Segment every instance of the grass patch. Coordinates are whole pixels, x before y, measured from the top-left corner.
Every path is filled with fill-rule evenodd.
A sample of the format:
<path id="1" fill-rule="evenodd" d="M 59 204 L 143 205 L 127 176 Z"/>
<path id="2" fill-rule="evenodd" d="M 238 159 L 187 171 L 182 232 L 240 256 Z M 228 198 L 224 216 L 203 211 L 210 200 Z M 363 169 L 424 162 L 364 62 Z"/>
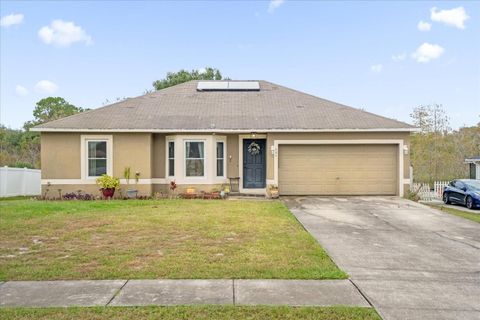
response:
<path id="1" fill-rule="evenodd" d="M 0 197 L 0 201 L 4 201 L 17 200 L 27 200 L 35 198 L 35 196 L 14 196 L 10 197 Z"/>
<path id="2" fill-rule="evenodd" d="M 448 207 L 446 207 L 442 205 L 430 205 L 430 206 L 440 210 L 463 218 L 468 219 L 475 222 L 480 223 L 480 212 L 477 214 L 464 211 Z"/>
<path id="3" fill-rule="evenodd" d="M 373 308 L 336 307 L 277 307 L 263 306 L 245 307 L 223 306 L 176 306 L 174 307 L 111 307 L 81 308 L 58 308 L 36 309 L 20 308 L 0 309 L 0 318 L 5 319 L 42 319 L 46 320 L 73 319 L 85 319 L 89 320 L 112 319 L 161 319 L 165 320 L 172 319 L 209 319 L 213 320 L 218 319 L 248 319 L 252 320 L 275 319 L 325 319 L 334 320 L 373 319 L 377 320 L 381 319 Z"/>
<path id="4" fill-rule="evenodd" d="M 0 280 L 110 279 L 145 279 L 160 278 L 183 279 L 207 278 L 314 279 L 337 279 L 348 277 L 333 262 L 311 235 L 306 232 L 282 202 L 238 201 L 167 200 L 151 201 L 44 201 L 22 200 L 0 202 Z"/>

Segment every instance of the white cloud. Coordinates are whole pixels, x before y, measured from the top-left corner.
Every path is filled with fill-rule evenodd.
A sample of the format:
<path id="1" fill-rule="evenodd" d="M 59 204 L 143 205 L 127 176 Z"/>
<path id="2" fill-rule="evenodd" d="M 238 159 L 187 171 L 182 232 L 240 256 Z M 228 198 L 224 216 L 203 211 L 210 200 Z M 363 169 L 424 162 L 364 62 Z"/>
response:
<path id="1" fill-rule="evenodd" d="M 268 8 L 268 12 L 271 14 L 286 1 L 284 0 L 270 0 L 269 6 Z"/>
<path id="2" fill-rule="evenodd" d="M 47 44 L 51 44 L 58 47 L 65 47 L 70 45 L 76 42 L 83 42 L 87 45 L 93 44 L 92 38 L 87 34 L 83 28 L 74 24 L 74 22 L 70 22 L 61 20 L 55 20 L 48 26 L 44 26 L 38 31 L 38 35 L 43 42 Z"/>
<path id="3" fill-rule="evenodd" d="M 402 54 L 394 55 L 392 56 L 392 60 L 396 62 L 405 60 L 407 56 L 406 53 L 400 53 Z"/>
<path id="4" fill-rule="evenodd" d="M 24 19 L 24 15 L 22 14 L 12 14 L 4 16 L 0 19 L 0 25 L 3 27 L 8 27 L 14 25 L 20 24 L 22 23 Z"/>
<path id="5" fill-rule="evenodd" d="M 439 10 L 434 6 L 431 10 L 431 21 L 441 22 L 447 25 L 453 26 L 460 29 L 465 29 L 465 21 L 470 18 L 463 7 L 459 7 L 448 10 Z"/>
<path id="6" fill-rule="evenodd" d="M 371 71 L 378 74 L 379 73 L 381 73 L 383 69 L 383 65 L 381 64 L 375 64 L 377 65 L 372 65 L 371 67 Z"/>
<path id="7" fill-rule="evenodd" d="M 15 89 L 15 93 L 19 96 L 24 96 L 28 95 L 29 91 L 24 87 L 20 85 L 16 85 Z"/>
<path id="8" fill-rule="evenodd" d="M 420 21 L 417 26 L 418 30 L 419 30 L 424 32 L 429 31 L 431 30 L 431 26 L 432 26 L 430 23 L 422 21 Z"/>
<path id="9" fill-rule="evenodd" d="M 435 59 L 441 56 L 444 52 L 444 48 L 436 44 L 424 43 L 420 45 L 414 53 L 410 56 L 418 62 L 423 63 L 427 63 L 431 60 Z"/>
<path id="10" fill-rule="evenodd" d="M 54 83 L 50 81 L 46 80 L 40 80 L 35 86 L 35 90 L 40 93 L 44 93 L 51 94 L 57 91 L 58 90 L 58 86 Z"/>

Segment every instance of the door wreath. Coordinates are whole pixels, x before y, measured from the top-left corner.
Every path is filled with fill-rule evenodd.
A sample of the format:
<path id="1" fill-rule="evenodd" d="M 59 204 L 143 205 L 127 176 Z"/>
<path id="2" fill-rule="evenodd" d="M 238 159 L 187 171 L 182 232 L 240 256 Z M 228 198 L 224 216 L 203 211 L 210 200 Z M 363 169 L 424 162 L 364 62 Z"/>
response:
<path id="1" fill-rule="evenodd" d="M 252 155 L 258 155 L 260 152 L 260 146 L 255 142 L 251 142 L 251 143 L 248 147 L 248 152 Z"/>

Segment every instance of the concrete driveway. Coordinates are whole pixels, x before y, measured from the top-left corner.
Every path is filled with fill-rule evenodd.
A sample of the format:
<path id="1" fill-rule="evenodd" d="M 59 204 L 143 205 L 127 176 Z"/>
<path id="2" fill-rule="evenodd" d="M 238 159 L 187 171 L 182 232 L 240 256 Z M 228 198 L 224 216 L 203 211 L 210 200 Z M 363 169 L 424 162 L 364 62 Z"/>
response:
<path id="1" fill-rule="evenodd" d="M 377 310 L 384 319 L 480 319 L 480 224 L 458 217 L 406 200 L 395 197 L 291 197 L 283 199 L 287 206 L 308 231 L 319 241 L 339 267 L 349 274 L 353 282 Z"/>

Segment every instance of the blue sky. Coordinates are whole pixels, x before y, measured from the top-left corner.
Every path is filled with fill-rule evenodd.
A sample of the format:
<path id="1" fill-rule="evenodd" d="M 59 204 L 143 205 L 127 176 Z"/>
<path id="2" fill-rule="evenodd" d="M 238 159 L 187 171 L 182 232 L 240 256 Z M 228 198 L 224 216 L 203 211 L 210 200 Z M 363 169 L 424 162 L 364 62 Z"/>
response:
<path id="1" fill-rule="evenodd" d="M 61 96 L 73 104 L 86 108 L 100 107 L 107 99 L 113 101 L 118 97 L 134 97 L 151 88 L 154 80 L 164 77 L 166 72 L 210 66 L 218 68 L 231 79 L 263 79 L 375 113 L 408 122 L 411 109 L 420 104 L 441 103 L 446 107 L 453 128 L 480 122 L 480 2 L 427 2 L 421 1 L 389 2 L 318 2 L 308 1 L 182 2 L 130 1 L 27 2 L 2 0 L 0 10 L 1 21 L 0 32 L 0 123 L 17 129 L 26 121 L 31 119 L 35 102 L 47 96 Z"/>

